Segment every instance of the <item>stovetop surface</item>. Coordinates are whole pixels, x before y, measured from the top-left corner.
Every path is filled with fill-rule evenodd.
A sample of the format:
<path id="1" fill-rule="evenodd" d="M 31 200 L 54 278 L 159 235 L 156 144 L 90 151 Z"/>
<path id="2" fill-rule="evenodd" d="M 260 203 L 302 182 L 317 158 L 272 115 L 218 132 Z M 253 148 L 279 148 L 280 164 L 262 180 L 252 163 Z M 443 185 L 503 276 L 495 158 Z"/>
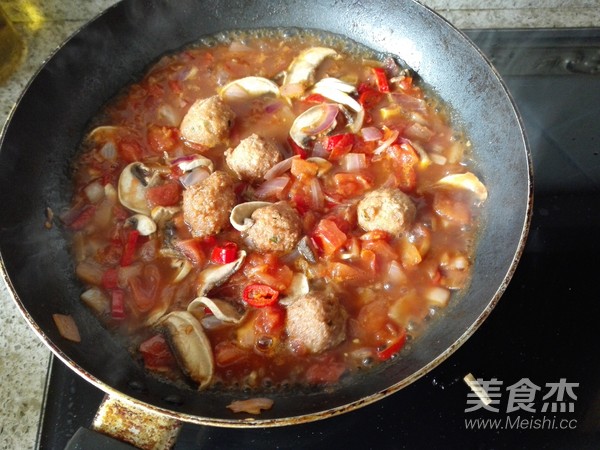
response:
<path id="1" fill-rule="evenodd" d="M 494 64 L 510 89 L 523 118 L 532 153 L 535 191 L 534 212 L 528 242 L 514 277 L 498 305 L 476 333 L 446 361 L 410 386 L 374 404 L 337 417 L 316 422 L 280 428 L 252 429 L 227 429 L 185 424 L 175 448 L 246 449 L 309 449 L 491 448 L 600 448 L 600 292 L 598 278 L 600 271 L 600 122 L 600 29 L 515 31 L 501 30 L 468 31 L 469 35 Z M 54 359 L 49 375 L 45 408 L 38 441 L 39 449 L 62 449 L 79 427 L 88 427 L 104 394 Z M 488 391 L 493 402 L 485 409 L 461 379 L 471 372 Z"/>

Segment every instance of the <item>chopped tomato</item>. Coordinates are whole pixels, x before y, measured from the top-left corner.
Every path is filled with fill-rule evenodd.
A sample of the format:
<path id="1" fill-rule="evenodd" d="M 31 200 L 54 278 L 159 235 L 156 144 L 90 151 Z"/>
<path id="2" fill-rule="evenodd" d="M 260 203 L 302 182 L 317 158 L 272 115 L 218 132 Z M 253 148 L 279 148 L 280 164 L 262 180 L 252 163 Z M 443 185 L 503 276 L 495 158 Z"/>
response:
<path id="1" fill-rule="evenodd" d="M 346 234 L 338 228 L 337 224 L 332 219 L 322 219 L 317 225 L 312 235 L 313 240 L 317 246 L 326 256 L 330 256 L 346 242 L 347 238 Z"/>
<path id="2" fill-rule="evenodd" d="M 279 291 L 276 290 L 267 285 L 254 283 L 246 286 L 243 292 L 243 300 L 252 307 L 263 307 L 272 305 L 278 301 L 279 295 Z"/>
<path id="3" fill-rule="evenodd" d="M 323 103 L 328 101 L 325 97 L 320 94 L 314 93 L 307 95 L 303 100 L 304 102 L 313 103 Z"/>
<path id="4" fill-rule="evenodd" d="M 325 139 L 324 145 L 325 149 L 329 152 L 329 160 L 338 160 L 344 155 L 351 151 L 355 141 L 355 135 L 352 133 L 345 133 L 341 134 L 330 136 Z"/>
<path id="5" fill-rule="evenodd" d="M 333 281 L 338 282 L 354 282 L 367 280 L 370 277 L 365 272 L 358 268 L 348 264 L 337 262 L 333 262 L 328 265 L 329 276 Z"/>
<path id="6" fill-rule="evenodd" d="M 170 153 L 180 143 L 179 128 L 155 125 L 151 125 L 148 129 L 147 136 L 147 140 L 150 148 L 154 153 L 162 155 L 165 152 Z"/>
<path id="7" fill-rule="evenodd" d="M 136 140 L 129 138 L 122 138 L 118 143 L 117 147 L 119 155 L 128 163 L 134 162 L 140 160 L 144 156 L 144 152 L 142 147 Z"/>
<path id="8" fill-rule="evenodd" d="M 148 202 L 151 207 L 160 206 L 171 206 L 176 205 L 179 203 L 181 191 L 181 186 L 176 182 L 166 182 L 166 183 L 146 189 L 146 197 Z"/>
<path id="9" fill-rule="evenodd" d="M 367 345 L 377 347 L 387 347 L 389 343 L 395 340 L 399 333 L 397 324 L 389 317 L 390 306 L 390 302 L 384 299 L 375 299 L 361 308 L 357 317 L 358 333 L 362 341 Z"/>
<path id="10" fill-rule="evenodd" d="M 194 238 L 190 239 L 180 240 L 174 243 L 175 248 L 178 250 L 193 264 L 198 266 L 204 264 L 206 257 L 204 252 L 202 248 L 202 241 Z"/>
<path id="11" fill-rule="evenodd" d="M 260 309 L 260 310 L 254 321 L 254 329 L 256 334 L 268 335 L 276 337 L 279 337 L 283 331 L 285 323 L 285 310 L 281 307 L 277 305 L 271 305 Z"/>
<path id="12" fill-rule="evenodd" d="M 295 177 L 308 176 L 316 176 L 320 167 L 314 162 L 310 162 L 300 158 L 297 158 L 293 160 L 291 168 L 291 172 Z"/>
<path id="13" fill-rule="evenodd" d="M 471 214 L 469 208 L 466 204 L 460 202 L 453 199 L 450 194 L 444 191 L 439 191 L 434 194 L 433 203 L 433 208 L 438 215 L 450 221 L 460 225 L 465 225 L 470 223 L 471 219 Z"/>
<path id="14" fill-rule="evenodd" d="M 391 92 L 388 81 L 387 76 L 383 68 L 373 68 L 373 73 L 375 78 L 375 82 L 379 91 L 383 93 Z"/>
<path id="15" fill-rule="evenodd" d="M 333 178 L 336 190 L 335 192 L 340 195 L 347 198 L 355 197 L 364 194 L 369 189 L 373 187 L 373 181 L 371 177 L 364 174 L 350 173 L 341 172 L 335 174 Z"/>
<path id="16" fill-rule="evenodd" d="M 362 85 L 362 87 L 359 87 L 359 97 L 358 101 L 363 107 L 366 110 L 372 109 L 374 107 L 383 99 L 384 95 L 380 92 L 367 85 Z"/>
<path id="17" fill-rule="evenodd" d="M 396 170 L 396 178 L 399 188 L 404 191 L 412 191 L 416 187 L 417 175 L 415 169 L 419 161 L 419 157 L 413 147 L 407 143 L 391 145 L 388 149 L 388 153 Z"/>
<path id="18" fill-rule="evenodd" d="M 121 266 L 125 267 L 130 265 L 134 261 L 136 248 L 140 234 L 138 230 L 130 230 L 127 238 L 121 259 Z"/>
<path id="19" fill-rule="evenodd" d="M 234 342 L 228 341 L 221 341 L 216 345 L 214 350 L 215 356 L 215 361 L 217 365 L 221 367 L 226 367 L 243 362 L 247 360 L 249 355 L 245 350 L 237 346 Z"/>
<path id="20" fill-rule="evenodd" d="M 237 254 L 238 248 L 236 243 L 227 241 L 213 248 L 211 255 L 211 261 L 217 264 L 226 264 L 235 261 L 237 258 Z"/>
<path id="21" fill-rule="evenodd" d="M 165 339 L 161 334 L 157 334 L 148 339 L 140 344 L 139 350 L 143 358 L 146 369 L 157 371 L 164 371 L 176 366 L 176 361 Z"/>

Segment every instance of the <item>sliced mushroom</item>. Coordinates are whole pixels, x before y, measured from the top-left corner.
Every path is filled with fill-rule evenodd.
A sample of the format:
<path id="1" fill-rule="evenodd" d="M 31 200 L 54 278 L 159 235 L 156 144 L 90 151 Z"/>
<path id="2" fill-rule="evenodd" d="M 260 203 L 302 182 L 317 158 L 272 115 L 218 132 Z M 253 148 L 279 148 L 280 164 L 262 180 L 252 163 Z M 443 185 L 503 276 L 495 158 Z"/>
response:
<path id="1" fill-rule="evenodd" d="M 334 57 L 338 55 L 336 51 L 330 48 L 324 47 L 312 47 L 302 51 L 290 64 L 283 82 L 284 86 L 296 84 L 306 88 L 313 84 L 315 72 L 318 66 L 328 57 Z M 302 92 L 298 92 L 300 95 Z"/>
<path id="2" fill-rule="evenodd" d="M 474 193 L 476 197 L 480 202 L 484 202 L 487 198 L 488 193 L 485 185 L 481 182 L 477 176 L 470 172 L 447 175 L 436 182 L 433 186 L 442 187 L 448 187 L 464 189 L 468 190 Z"/>
<path id="3" fill-rule="evenodd" d="M 107 137 L 112 137 L 122 129 L 124 128 L 119 126 L 113 126 L 105 125 L 103 126 L 99 126 L 95 128 L 87 135 L 87 139 L 92 140 L 95 142 L 99 142 L 107 140 Z"/>
<path id="4" fill-rule="evenodd" d="M 207 169 L 211 174 L 214 170 L 214 164 L 212 160 L 204 156 L 200 155 L 190 155 L 190 156 L 178 158 L 169 162 L 179 167 L 182 172 L 188 172 L 200 167 Z"/>
<path id="5" fill-rule="evenodd" d="M 310 289 L 308 279 L 304 273 L 296 272 L 293 276 L 290 285 L 285 292 L 285 297 L 279 300 L 279 303 L 284 306 L 288 306 L 294 302 L 298 298 L 309 293 Z"/>
<path id="6" fill-rule="evenodd" d="M 146 215 L 142 214 L 135 214 L 127 219 L 126 223 L 131 226 L 135 229 L 143 236 L 148 236 L 157 231 L 157 226 L 155 222 L 151 218 Z"/>
<path id="7" fill-rule="evenodd" d="M 223 99 L 228 101 L 251 98 L 269 94 L 279 95 L 279 86 L 275 83 L 267 78 L 255 76 L 249 76 L 244 78 L 238 79 L 228 83 L 219 90 L 219 94 Z"/>
<path id="8" fill-rule="evenodd" d="M 189 274 L 193 267 L 191 263 L 186 259 L 173 258 L 170 264 L 172 268 L 176 269 L 176 274 L 172 282 L 172 283 L 176 284 L 182 281 Z"/>
<path id="9" fill-rule="evenodd" d="M 309 237 L 305 235 L 298 243 L 298 252 L 310 263 L 314 264 L 317 262 L 317 258 L 315 255 L 315 251 Z"/>
<path id="10" fill-rule="evenodd" d="M 244 319 L 245 314 L 241 313 L 231 304 L 223 300 L 217 299 L 213 299 L 206 297 L 198 297 L 191 302 L 188 306 L 187 311 L 193 314 L 197 319 L 202 320 L 205 316 L 205 308 L 208 308 L 217 319 L 225 323 L 238 324 Z"/>
<path id="11" fill-rule="evenodd" d="M 254 211 L 260 208 L 271 205 L 273 203 L 261 201 L 252 201 L 250 202 L 240 203 L 233 208 L 230 215 L 230 223 L 237 231 L 246 231 L 255 223 L 251 218 Z"/>
<path id="12" fill-rule="evenodd" d="M 199 385 L 199 389 L 206 387 L 211 381 L 214 371 L 214 360 L 210 342 L 198 320 L 189 311 L 177 311 L 170 313 L 160 320 L 158 325 L 164 327 L 167 333 L 168 340 L 182 369 L 187 376 Z"/>
<path id="13" fill-rule="evenodd" d="M 358 132 L 362 126 L 364 119 L 364 109 L 361 104 L 349 95 L 350 93 L 355 92 L 355 87 L 338 79 L 330 77 L 319 81 L 312 90 L 313 93 L 319 94 L 328 99 L 340 104 L 348 107 L 356 113 L 355 117 L 351 117 L 350 114 L 346 114 L 349 124 L 349 126 L 352 132 Z"/>
<path id="14" fill-rule="evenodd" d="M 133 162 L 124 168 L 120 175 L 118 185 L 118 195 L 120 203 L 125 207 L 131 210 L 142 214 L 149 215 L 150 213 L 146 198 L 146 192 L 147 188 L 152 186 L 158 179 L 158 173 L 152 170 L 145 165 L 139 162 Z"/>
<path id="15" fill-rule="evenodd" d="M 170 221 L 175 215 L 181 211 L 181 208 L 173 206 L 169 207 L 160 206 L 156 206 L 151 210 L 150 215 L 151 218 L 156 224 L 159 228 L 163 229 L 168 221 Z"/>
<path id="16" fill-rule="evenodd" d="M 219 286 L 225 282 L 240 268 L 246 257 L 246 252 L 241 249 L 238 253 L 238 258 L 230 263 L 219 265 L 212 265 L 205 269 L 199 274 L 198 279 L 197 295 L 201 297 L 205 296 L 212 289 Z"/>
<path id="17" fill-rule="evenodd" d="M 319 135 L 329 133 L 337 124 L 336 117 L 339 112 L 339 106 L 331 104 L 322 104 L 311 107 L 295 118 L 290 129 L 290 136 L 296 144 L 305 149 L 309 147 L 310 141 Z"/>

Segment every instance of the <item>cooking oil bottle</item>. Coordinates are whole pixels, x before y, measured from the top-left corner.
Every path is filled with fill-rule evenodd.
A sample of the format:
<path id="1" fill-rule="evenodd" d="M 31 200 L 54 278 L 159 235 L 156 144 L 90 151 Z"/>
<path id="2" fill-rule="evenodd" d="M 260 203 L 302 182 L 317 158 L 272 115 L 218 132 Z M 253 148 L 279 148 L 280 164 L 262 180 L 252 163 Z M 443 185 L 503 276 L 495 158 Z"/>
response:
<path id="1" fill-rule="evenodd" d="M 4 11 L 0 5 L 0 85 L 5 83 L 10 75 L 14 72 L 20 63 L 24 54 L 24 42 Z"/>

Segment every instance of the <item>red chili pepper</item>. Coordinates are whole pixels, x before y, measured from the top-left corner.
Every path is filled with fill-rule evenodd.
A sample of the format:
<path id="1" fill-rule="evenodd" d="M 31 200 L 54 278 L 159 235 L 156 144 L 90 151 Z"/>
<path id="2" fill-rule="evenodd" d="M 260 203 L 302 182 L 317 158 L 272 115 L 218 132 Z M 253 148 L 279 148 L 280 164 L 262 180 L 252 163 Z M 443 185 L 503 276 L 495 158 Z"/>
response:
<path id="1" fill-rule="evenodd" d="M 406 341 L 406 332 L 403 328 L 402 331 L 396 337 L 393 341 L 389 343 L 387 347 L 380 351 L 377 351 L 377 356 L 379 360 L 384 361 L 389 359 L 400 351 L 404 345 Z"/>
<path id="2" fill-rule="evenodd" d="M 343 156 L 351 151 L 353 146 L 355 142 L 355 135 L 351 133 L 343 133 L 341 134 L 335 135 L 327 137 L 324 144 L 326 150 L 330 153 L 329 158 L 331 160 L 337 160 Z"/>
<path id="3" fill-rule="evenodd" d="M 382 68 L 373 68 L 373 72 L 375 76 L 375 80 L 377 87 L 379 91 L 385 93 L 390 92 L 390 89 L 386 74 L 384 69 Z"/>
<path id="4" fill-rule="evenodd" d="M 121 260 L 121 266 L 125 267 L 133 263 L 136 248 L 139 237 L 140 236 L 139 231 L 135 230 L 131 230 L 128 235 L 127 239 Z"/>
<path id="5" fill-rule="evenodd" d="M 267 285 L 261 284 L 250 284 L 243 290 L 243 298 L 245 302 L 254 307 L 263 307 L 272 305 L 277 302 L 279 295 L 279 291 L 276 290 Z"/>
<path id="6" fill-rule="evenodd" d="M 236 243 L 232 242 L 225 242 L 213 248 L 212 252 L 211 257 L 212 262 L 219 264 L 226 264 L 235 261 L 237 257 L 238 248 Z"/>
<path id="7" fill-rule="evenodd" d="M 118 287 L 118 271 L 114 268 L 110 268 L 105 271 L 102 277 L 102 285 L 105 289 L 109 290 L 114 289 Z"/>
<path id="8" fill-rule="evenodd" d="M 111 294 L 111 315 L 113 319 L 118 320 L 122 320 L 126 318 L 125 309 L 124 292 L 119 289 L 114 289 Z"/>

